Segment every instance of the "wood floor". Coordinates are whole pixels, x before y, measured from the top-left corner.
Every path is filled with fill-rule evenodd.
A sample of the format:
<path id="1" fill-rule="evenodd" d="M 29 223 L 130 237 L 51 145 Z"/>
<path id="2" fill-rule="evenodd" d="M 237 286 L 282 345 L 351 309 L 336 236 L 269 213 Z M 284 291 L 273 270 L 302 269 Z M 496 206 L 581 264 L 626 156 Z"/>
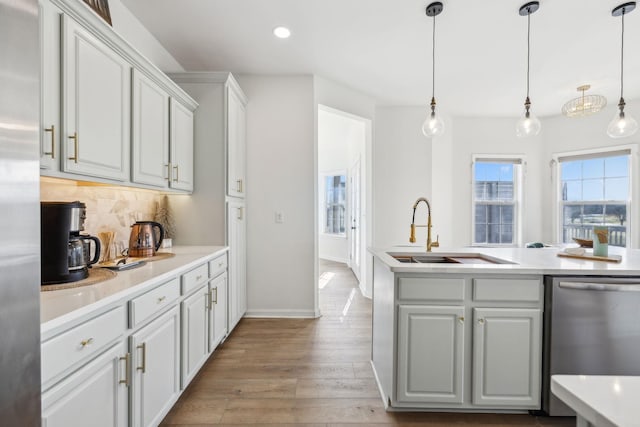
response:
<path id="1" fill-rule="evenodd" d="M 321 278 L 320 305 L 323 316 L 318 319 L 243 319 L 221 347 L 213 355 L 165 419 L 162 425 L 225 425 L 333 427 L 360 426 L 439 426 L 466 425 L 500 427 L 505 426 L 575 426 L 575 418 L 554 418 L 519 415 L 429 413 L 400 413 L 386 412 L 376 386 L 370 365 L 371 301 L 360 295 L 355 278 L 344 264 L 321 261 Z"/>

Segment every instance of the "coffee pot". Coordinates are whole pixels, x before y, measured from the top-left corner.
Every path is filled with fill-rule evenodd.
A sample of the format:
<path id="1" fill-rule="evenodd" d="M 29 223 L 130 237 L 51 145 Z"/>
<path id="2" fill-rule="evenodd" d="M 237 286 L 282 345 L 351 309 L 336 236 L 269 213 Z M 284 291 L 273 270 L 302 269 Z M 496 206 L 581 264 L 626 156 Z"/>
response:
<path id="1" fill-rule="evenodd" d="M 153 221 L 139 221 L 131 226 L 131 232 L 129 242 L 128 256 L 133 257 L 153 257 L 159 248 L 164 238 L 164 229 L 162 225 Z M 156 236 L 154 229 L 158 230 L 160 236 Z"/>
<path id="2" fill-rule="evenodd" d="M 68 244 L 68 269 L 71 271 L 84 269 L 89 266 L 98 262 L 101 250 L 99 238 L 89 235 L 78 235 L 70 238 Z M 95 246 L 93 259 L 90 254 L 90 242 L 93 241 Z"/>

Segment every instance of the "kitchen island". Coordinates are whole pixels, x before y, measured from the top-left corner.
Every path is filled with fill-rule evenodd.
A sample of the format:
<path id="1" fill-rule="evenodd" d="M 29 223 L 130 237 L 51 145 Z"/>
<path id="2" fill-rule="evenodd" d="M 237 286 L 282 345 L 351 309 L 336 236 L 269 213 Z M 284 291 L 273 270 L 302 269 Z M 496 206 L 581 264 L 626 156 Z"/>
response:
<path id="1" fill-rule="evenodd" d="M 640 251 L 611 248 L 611 252 L 623 257 L 619 263 L 557 257 L 562 248 L 525 249 L 521 248 L 471 248 L 441 249 L 428 253 L 421 247 L 395 247 L 386 249 L 369 249 L 374 256 L 373 277 L 373 317 L 372 364 L 381 394 L 388 410 L 433 410 L 487 412 L 523 412 L 542 409 L 543 383 L 543 333 L 545 321 L 545 276 L 592 276 L 625 277 L 640 275 Z"/>

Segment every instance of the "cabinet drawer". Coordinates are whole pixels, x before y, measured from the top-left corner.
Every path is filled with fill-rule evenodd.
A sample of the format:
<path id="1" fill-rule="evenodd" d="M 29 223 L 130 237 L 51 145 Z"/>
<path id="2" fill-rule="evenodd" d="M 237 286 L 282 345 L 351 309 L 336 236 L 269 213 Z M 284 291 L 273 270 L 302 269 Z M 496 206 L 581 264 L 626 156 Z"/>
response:
<path id="1" fill-rule="evenodd" d="M 398 285 L 398 298 L 401 300 L 418 300 L 455 301 L 464 300 L 465 290 L 465 279 L 461 278 L 400 278 Z"/>
<path id="2" fill-rule="evenodd" d="M 226 253 L 209 262 L 209 277 L 214 278 L 227 270 L 227 255 Z"/>
<path id="3" fill-rule="evenodd" d="M 71 329 L 43 343 L 41 349 L 42 384 L 46 383 L 69 368 L 83 360 L 95 355 L 106 346 L 122 335 L 126 328 L 126 317 L 124 307 L 118 307 Z"/>
<path id="4" fill-rule="evenodd" d="M 208 265 L 209 264 L 205 263 L 182 275 L 182 294 L 184 295 L 195 289 L 200 285 L 207 282 L 209 275 L 209 270 Z"/>
<path id="5" fill-rule="evenodd" d="M 508 301 L 537 302 L 541 301 L 542 295 L 542 287 L 541 280 L 537 279 L 508 279 L 473 279 L 473 299 L 477 301 Z"/>
<path id="6" fill-rule="evenodd" d="M 130 301 L 130 312 L 129 327 L 134 328 L 146 319 L 170 305 L 179 298 L 180 292 L 179 279 L 176 278 Z"/>

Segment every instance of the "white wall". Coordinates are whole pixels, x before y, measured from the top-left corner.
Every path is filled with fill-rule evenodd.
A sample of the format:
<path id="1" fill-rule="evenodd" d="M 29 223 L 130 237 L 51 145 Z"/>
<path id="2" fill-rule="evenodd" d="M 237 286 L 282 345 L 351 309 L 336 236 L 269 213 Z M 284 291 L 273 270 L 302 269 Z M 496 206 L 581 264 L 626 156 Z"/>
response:
<path id="1" fill-rule="evenodd" d="M 426 197 L 430 199 L 432 195 L 432 166 L 431 141 L 422 134 L 421 127 L 425 117 L 425 109 L 421 107 L 381 107 L 376 109 L 376 120 L 374 138 L 374 153 L 373 157 L 374 181 L 373 193 L 374 239 L 373 247 L 386 247 L 396 245 L 409 245 L 410 228 L 413 204 L 418 197 Z M 427 209 L 422 204 L 417 213 L 415 222 L 426 225 Z M 426 228 L 418 229 L 416 245 L 426 245 Z"/>
<path id="2" fill-rule="evenodd" d="M 360 286 L 361 292 L 369 298 L 372 294 L 372 283 L 370 271 L 372 267 L 372 260 L 366 249 L 373 241 L 373 219 L 372 215 L 373 209 L 372 192 L 373 168 L 372 164 L 373 154 L 373 122 L 375 114 L 375 103 L 373 98 L 332 81 L 314 75 L 314 83 L 315 133 L 316 137 L 315 146 L 318 147 L 318 110 L 320 105 L 334 109 L 351 116 L 353 119 L 361 121 L 365 128 L 365 142 L 364 153 L 359 153 L 362 159 L 361 168 L 361 220 L 360 227 L 362 236 L 360 250 L 361 255 Z M 316 262 L 316 278 L 318 274 Z M 316 308 L 317 306 L 317 290 L 316 292 Z M 318 254 L 318 247 L 315 252 Z"/>
<path id="3" fill-rule="evenodd" d="M 148 59 L 164 72 L 175 72 L 186 71 L 177 61 L 122 3 L 121 0 L 109 0 L 109 8 L 114 30 L 118 33 Z"/>
<path id="4" fill-rule="evenodd" d="M 249 99 L 247 110 L 247 257 L 248 316 L 315 316 L 315 227 L 314 220 L 315 210 L 314 190 L 316 175 L 313 167 L 315 163 L 313 76 L 290 76 L 282 77 L 239 75 L 238 82 Z M 284 223 L 275 223 L 275 211 L 283 212 Z"/>

